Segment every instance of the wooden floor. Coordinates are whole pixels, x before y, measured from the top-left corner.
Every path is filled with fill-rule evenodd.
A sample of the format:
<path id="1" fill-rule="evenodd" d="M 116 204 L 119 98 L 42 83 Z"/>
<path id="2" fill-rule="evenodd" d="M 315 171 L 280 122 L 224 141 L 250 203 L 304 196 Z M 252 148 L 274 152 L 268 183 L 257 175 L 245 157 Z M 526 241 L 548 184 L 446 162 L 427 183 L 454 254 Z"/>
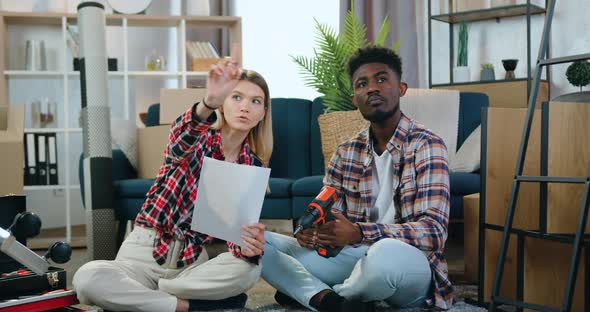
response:
<path id="1" fill-rule="evenodd" d="M 37 237 L 33 238 L 27 240 L 27 246 L 31 249 L 35 250 L 40 249 L 45 249 L 52 245 L 56 241 L 66 241 L 66 228 L 62 228 L 42 229 L 40 233 Z M 71 239 L 70 246 L 73 248 L 86 248 L 86 240 L 85 225 L 76 225 L 72 226 L 71 233 Z"/>

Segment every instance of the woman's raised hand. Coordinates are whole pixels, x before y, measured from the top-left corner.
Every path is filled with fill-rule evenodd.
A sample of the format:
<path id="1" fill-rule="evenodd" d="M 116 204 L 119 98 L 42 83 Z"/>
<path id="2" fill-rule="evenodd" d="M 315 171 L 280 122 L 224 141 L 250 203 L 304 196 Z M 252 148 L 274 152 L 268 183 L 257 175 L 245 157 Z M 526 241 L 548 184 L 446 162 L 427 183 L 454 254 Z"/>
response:
<path id="1" fill-rule="evenodd" d="M 231 56 L 221 59 L 217 64 L 211 65 L 207 79 L 207 95 L 206 102 L 207 106 L 214 108 L 220 107 L 238 83 L 242 71 L 238 61 L 240 58 L 239 45 L 233 45 L 232 47 Z"/>

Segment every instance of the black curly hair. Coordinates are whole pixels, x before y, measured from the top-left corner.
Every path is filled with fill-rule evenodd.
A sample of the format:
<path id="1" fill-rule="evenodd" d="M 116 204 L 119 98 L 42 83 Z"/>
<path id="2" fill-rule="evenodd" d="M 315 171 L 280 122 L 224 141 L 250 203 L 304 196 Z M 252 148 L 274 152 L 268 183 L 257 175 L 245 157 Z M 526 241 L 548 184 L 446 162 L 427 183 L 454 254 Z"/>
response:
<path id="1" fill-rule="evenodd" d="M 388 48 L 375 46 L 369 46 L 367 47 L 358 49 L 356 53 L 348 60 L 348 72 L 351 79 L 358 68 L 365 64 L 372 63 L 379 63 L 384 64 L 391 68 L 397 75 L 401 82 L 402 72 L 402 62 L 400 57 L 392 50 Z"/>

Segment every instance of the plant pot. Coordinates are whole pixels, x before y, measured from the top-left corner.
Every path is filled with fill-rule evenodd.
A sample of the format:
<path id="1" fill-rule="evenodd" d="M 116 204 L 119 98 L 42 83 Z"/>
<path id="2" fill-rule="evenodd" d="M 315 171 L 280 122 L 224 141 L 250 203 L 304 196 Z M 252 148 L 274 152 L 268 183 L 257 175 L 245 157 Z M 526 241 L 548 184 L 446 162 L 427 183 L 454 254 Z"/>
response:
<path id="1" fill-rule="evenodd" d="M 581 92 L 578 92 L 566 94 L 561 95 L 553 99 L 552 101 L 565 102 L 577 102 L 590 103 L 590 91 L 585 91 Z"/>
<path id="2" fill-rule="evenodd" d="M 469 82 L 470 80 L 470 70 L 468 66 L 458 66 L 454 68 L 453 75 L 453 81 L 456 82 Z"/>
<path id="3" fill-rule="evenodd" d="M 481 76 L 480 80 L 483 81 L 491 81 L 495 80 L 495 74 L 493 69 L 482 69 L 481 72 Z"/>

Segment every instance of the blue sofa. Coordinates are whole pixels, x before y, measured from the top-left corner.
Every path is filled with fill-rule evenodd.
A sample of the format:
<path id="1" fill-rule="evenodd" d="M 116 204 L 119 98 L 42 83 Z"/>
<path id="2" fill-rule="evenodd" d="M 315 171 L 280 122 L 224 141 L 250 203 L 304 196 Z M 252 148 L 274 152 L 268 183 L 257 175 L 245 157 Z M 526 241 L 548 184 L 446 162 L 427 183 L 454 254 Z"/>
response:
<path id="1" fill-rule="evenodd" d="M 320 132 L 317 118 L 323 111 L 322 99 L 318 98 L 313 101 L 293 98 L 272 98 L 274 149 L 270 164 L 271 172 L 270 187 L 271 193 L 266 195 L 263 205 L 261 219 L 283 219 L 294 220 L 301 216 L 306 206 L 318 193 L 321 188 L 324 171 L 324 159 L 321 151 Z M 114 149 L 113 154 L 114 207 L 117 220 L 123 221 L 133 220 L 140 209 L 145 195 L 152 184 L 153 179 L 138 179 L 135 170 L 121 151 Z M 488 106 L 488 98 L 486 94 L 462 92 L 460 96 L 460 106 L 458 136 L 458 149 L 475 128 L 481 124 L 481 109 Z M 451 172 L 450 178 L 451 190 L 451 219 L 463 219 L 463 196 L 479 192 L 480 172 L 468 173 Z M 146 126 L 159 125 L 159 104 L 149 107 Z M 122 241 L 125 229 L 121 226 L 118 235 L 119 244 Z M 83 171 L 79 170 L 80 180 L 83 181 Z M 83 185 L 81 191 L 84 197 Z"/>

